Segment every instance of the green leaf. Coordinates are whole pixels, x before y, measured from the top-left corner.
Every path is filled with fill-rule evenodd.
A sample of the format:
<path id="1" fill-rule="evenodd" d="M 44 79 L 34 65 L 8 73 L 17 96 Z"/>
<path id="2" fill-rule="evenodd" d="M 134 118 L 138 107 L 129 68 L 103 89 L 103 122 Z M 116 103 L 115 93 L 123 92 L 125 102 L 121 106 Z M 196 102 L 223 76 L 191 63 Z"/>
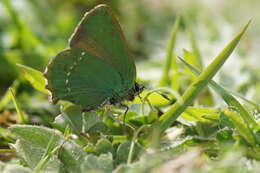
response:
<path id="1" fill-rule="evenodd" d="M 84 130 L 82 131 L 89 133 L 91 135 L 98 133 L 104 133 L 108 131 L 106 124 L 103 123 L 105 122 L 102 122 L 99 115 L 94 111 L 89 111 L 91 112 L 84 112 L 83 117 L 83 126 Z"/>
<path id="2" fill-rule="evenodd" d="M 28 125 L 15 125 L 10 127 L 10 129 L 13 133 L 17 135 L 18 139 L 24 142 L 22 148 L 17 151 L 25 151 L 25 153 L 29 155 L 23 159 L 27 160 L 27 161 L 31 168 L 34 168 L 34 164 L 39 162 L 49 146 L 49 142 L 52 137 L 55 144 L 55 147 L 60 147 L 57 154 L 59 156 L 52 157 L 47 164 L 53 159 L 57 157 L 64 167 L 63 169 L 69 172 L 81 172 L 80 167 L 84 159 L 88 154 L 82 149 L 84 148 L 80 146 L 73 141 L 65 138 L 57 131 L 43 127 Z M 28 158 L 28 157 L 36 159 L 32 162 L 28 161 Z"/>
<path id="3" fill-rule="evenodd" d="M 18 156 L 23 159 L 30 168 L 33 169 L 36 167 L 44 155 L 45 151 L 45 149 L 44 148 L 33 145 L 29 142 L 21 139 L 22 140 L 17 140 L 15 144 L 11 146 L 15 149 Z M 57 158 L 53 157 L 51 159 L 45 166 L 42 170 L 43 170 L 50 173 L 52 172 L 59 173 L 59 172 L 62 173 L 62 164 Z"/>
<path id="4" fill-rule="evenodd" d="M 140 95 L 141 98 L 145 98 L 146 97 L 148 99 L 151 104 L 151 105 L 161 107 L 166 106 L 172 103 L 172 100 L 174 100 L 174 98 L 170 97 L 170 100 L 167 99 L 158 93 L 152 90 L 153 91 L 148 90 L 150 91 L 144 90 Z M 143 102 L 139 97 L 135 97 L 135 101 L 134 99 L 133 103 L 137 103 L 142 104 Z"/>
<path id="5" fill-rule="evenodd" d="M 82 113 L 80 107 L 75 105 L 72 105 L 65 107 L 62 111 L 60 115 L 57 116 L 52 124 L 55 127 L 60 130 L 64 131 L 66 127 L 68 127 L 72 129 L 74 133 L 78 134 L 78 135 L 82 132 L 83 124 Z"/>
<path id="6" fill-rule="evenodd" d="M 101 154 L 112 153 L 110 154 L 115 155 L 115 151 L 110 141 L 106 139 L 101 139 L 97 142 L 96 147 L 96 152 L 99 156 Z"/>
<path id="7" fill-rule="evenodd" d="M 54 138 L 54 134 L 51 139 L 49 141 L 48 145 L 44 154 L 41 158 L 41 159 L 37 164 L 33 171 L 33 173 L 38 173 L 46 167 L 47 163 L 51 163 L 51 168 L 53 168 L 53 167 L 57 169 L 57 171 L 55 171 L 56 172 L 60 170 L 61 165 L 62 164 L 58 163 L 56 168 L 55 166 L 57 165 L 53 164 L 53 161 L 49 162 L 50 160 L 57 152 L 61 147 L 64 144 L 60 144 L 60 146 L 56 146 L 56 145 L 55 141 L 56 142 Z M 51 171 L 54 172 L 52 169 Z M 55 159 L 56 161 L 56 158 Z"/>
<path id="8" fill-rule="evenodd" d="M 155 109 L 151 109 L 148 114 L 149 115 L 144 115 L 134 116 L 129 119 L 129 122 L 138 126 L 140 126 L 144 124 L 150 124 L 158 119 L 158 111 Z"/>
<path id="9" fill-rule="evenodd" d="M 31 169 L 24 167 L 18 164 L 6 163 L 4 163 L 0 161 L 0 172 L 3 173 L 31 173 Z"/>
<path id="10" fill-rule="evenodd" d="M 183 103 L 179 103 L 178 101 L 167 111 L 161 116 L 159 120 L 161 128 L 161 132 L 164 132 L 167 128 L 171 126 L 171 125 L 187 107 L 188 106 L 192 103 L 202 90 L 206 87 L 209 82 L 223 65 L 230 55 L 239 42 L 242 36 L 245 32 L 249 25 L 249 22 L 232 40 L 220 53 L 213 61 L 198 77 L 192 84 L 185 92 L 182 98 L 183 98 Z"/>
<path id="11" fill-rule="evenodd" d="M 208 122 L 213 121 L 217 121 L 219 118 L 219 114 L 222 112 L 218 109 L 210 108 L 194 107 L 190 107 L 192 106 L 188 107 L 187 107 L 185 111 L 181 114 L 181 117 L 187 120 L 192 121 Z"/>
<path id="12" fill-rule="evenodd" d="M 101 122 L 101 120 L 99 116 L 96 112 L 90 111 L 92 112 L 86 112 L 82 115 L 84 115 L 84 131 L 87 132 L 92 128 L 97 125 L 97 124 Z"/>
<path id="13" fill-rule="evenodd" d="M 128 159 L 129 153 L 130 152 L 131 142 L 129 141 L 127 142 L 121 143 L 118 147 L 116 155 L 116 161 L 118 164 L 121 163 L 126 163 Z M 130 160 L 136 160 L 139 155 L 141 151 L 142 150 L 140 145 L 136 144 L 135 144 L 133 149 L 132 150 L 132 154 L 131 158 L 133 158 Z"/>
<path id="14" fill-rule="evenodd" d="M 49 93 L 47 89 L 45 87 L 45 80 L 43 74 L 39 71 L 27 66 L 21 64 L 17 64 L 17 65 L 21 71 L 23 75 L 24 78 L 29 81 L 34 88 L 39 91 L 45 94 L 48 94 Z"/>
<path id="15" fill-rule="evenodd" d="M 108 153 L 109 154 L 102 154 L 99 156 L 90 155 L 86 157 L 81 166 L 81 171 L 84 173 L 90 172 L 97 173 L 111 173 L 113 170 L 113 159 L 112 154 Z"/>

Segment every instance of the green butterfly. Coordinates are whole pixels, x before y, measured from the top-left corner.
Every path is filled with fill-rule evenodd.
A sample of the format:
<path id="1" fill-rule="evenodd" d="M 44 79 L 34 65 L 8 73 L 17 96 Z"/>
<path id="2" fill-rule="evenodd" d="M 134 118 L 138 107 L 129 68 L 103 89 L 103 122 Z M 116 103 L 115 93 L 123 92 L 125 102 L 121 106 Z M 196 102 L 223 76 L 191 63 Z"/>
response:
<path id="1" fill-rule="evenodd" d="M 64 50 L 56 55 L 56 56 L 46 68 L 45 76 L 48 82 L 46 88 L 51 92 L 53 104 L 60 100 L 66 100 L 81 106 L 86 111 L 95 109 L 105 104 L 115 104 L 120 103 L 125 100 L 131 100 L 142 91 L 144 87 L 136 83 L 136 68 L 134 60 L 131 54 L 119 23 L 110 8 L 106 5 L 98 5 L 93 9 L 86 13 L 74 32 L 69 42 L 69 49 Z"/>

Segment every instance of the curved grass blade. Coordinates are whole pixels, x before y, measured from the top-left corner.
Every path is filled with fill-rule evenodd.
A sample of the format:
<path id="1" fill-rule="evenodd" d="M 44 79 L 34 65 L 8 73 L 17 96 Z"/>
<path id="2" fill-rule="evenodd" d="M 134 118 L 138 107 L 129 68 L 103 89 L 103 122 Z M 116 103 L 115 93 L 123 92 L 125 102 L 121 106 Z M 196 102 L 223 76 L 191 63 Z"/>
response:
<path id="1" fill-rule="evenodd" d="M 137 140 L 139 133 L 144 129 L 150 126 L 148 125 L 143 124 L 145 125 L 142 126 L 135 132 L 133 137 L 131 143 L 128 156 L 127 160 L 127 164 L 130 164 L 132 162 L 133 154 L 134 146 Z"/>
<path id="2" fill-rule="evenodd" d="M 241 38 L 247 29 L 250 23 L 249 21 L 242 29 L 232 40 L 220 53 L 213 61 L 198 77 L 186 91 L 183 96 L 183 105 L 178 102 L 177 102 L 167 111 L 161 116 L 159 120 L 161 133 L 163 133 L 179 116 L 194 100 L 199 94 L 207 85 L 209 82 L 214 76 L 222 66 L 231 54 L 239 42 Z"/>
<path id="3" fill-rule="evenodd" d="M 209 86 L 215 90 L 223 99 L 229 106 L 234 107 L 238 110 L 241 116 L 249 128 L 251 128 L 254 130 L 258 130 L 259 128 L 259 127 L 257 123 L 254 119 L 248 112 L 239 102 L 239 101 L 234 98 L 231 94 L 229 94 L 230 92 L 226 90 L 215 82 L 216 81 L 211 80 L 210 82 L 209 80 Z M 191 71 L 197 75 L 199 75 L 201 72 L 197 69 L 186 62 L 186 61 L 179 57 L 179 58 Z"/>
<path id="4" fill-rule="evenodd" d="M 163 71 L 163 73 L 160 80 L 158 84 L 158 86 L 167 86 L 169 79 L 169 75 L 171 67 L 172 66 L 175 73 L 176 75 L 178 70 L 176 56 L 173 55 L 173 51 L 174 49 L 177 36 L 178 28 L 179 30 L 180 17 L 177 17 L 177 18 L 173 26 L 169 41 L 167 47 L 167 54 L 165 63 Z M 178 78 L 173 78 L 175 79 L 175 88 L 173 89 L 177 89 L 177 83 L 178 81 L 176 79 Z"/>

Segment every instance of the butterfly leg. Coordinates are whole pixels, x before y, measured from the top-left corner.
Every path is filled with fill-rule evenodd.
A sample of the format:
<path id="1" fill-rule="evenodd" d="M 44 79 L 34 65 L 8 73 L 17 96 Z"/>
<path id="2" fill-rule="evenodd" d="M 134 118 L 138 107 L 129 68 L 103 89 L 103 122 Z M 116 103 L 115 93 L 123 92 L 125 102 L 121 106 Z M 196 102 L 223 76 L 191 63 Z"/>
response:
<path id="1" fill-rule="evenodd" d="M 120 106 L 126 108 L 125 112 L 124 113 L 123 122 L 125 126 L 126 113 L 127 114 L 129 110 L 129 107 L 126 105 L 121 103 Z"/>

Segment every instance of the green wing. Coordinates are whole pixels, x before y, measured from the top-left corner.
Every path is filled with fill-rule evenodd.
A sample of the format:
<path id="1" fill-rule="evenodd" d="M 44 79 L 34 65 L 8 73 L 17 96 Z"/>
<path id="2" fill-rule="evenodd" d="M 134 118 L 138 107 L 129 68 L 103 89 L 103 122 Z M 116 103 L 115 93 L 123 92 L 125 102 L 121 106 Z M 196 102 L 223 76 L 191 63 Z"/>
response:
<path id="1" fill-rule="evenodd" d="M 84 107 L 95 108 L 103 103 L 105 100 L 110 98 L 114 92 L 118 92 L 122 87 L 122 81 L 118 73 L 111 66 L 90 53 L 83 51 L 79 49 L 69 49 L 63 51 L 56 56 L 49 65 L 45 74 L 48 81 L 47 88 L 51 91 L 52 95 L 52 99 L 54 103 L 61 99 L 70 101 L 73 103 L 80 105 Z"/>
<path id="2" fill-rule="evenodd" d="M 136 75 L 136 69 L 134 61 L 130 53 L 125 39 L 120 26 L 117 20 L 108 6 L 104 5 L 99 5 L 89 12 L 87 12 L 73 34 L 69 44 L 71 48 L 79 48 L 87 51 L 95 55 L 104 61 L 108 64 L 112 65 L 115 70 L 119 73 L 128 89 L 134 86 Z"/>

